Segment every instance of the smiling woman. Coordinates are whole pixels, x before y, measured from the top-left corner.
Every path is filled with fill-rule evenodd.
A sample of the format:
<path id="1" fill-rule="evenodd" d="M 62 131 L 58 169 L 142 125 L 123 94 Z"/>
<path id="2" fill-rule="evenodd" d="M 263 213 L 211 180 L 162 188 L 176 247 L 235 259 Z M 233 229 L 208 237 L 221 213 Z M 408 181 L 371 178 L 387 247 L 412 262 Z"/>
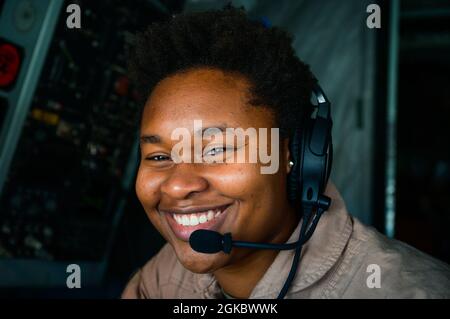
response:
<path id="1" fill-rule="evenodd" d="M 311 114 L 310 97 L 316 82 L 308 67 L 296 57 L 288 34 L 275 27 L 267 28 L 261 23 L 250 21 L 243 10 L 228 7 L 224 10 L 180 15 L 165 23 L 154 24 L 138 36 L 130 68 L 144 105 L 141 118 L 141 160 L 136 182 L 136 193 L 150 221 L 168 242 L 131 280 L 123 293 L 123 298 L 222 298 L 231 296 L 239 298 L 275 298 L 288 274 L 294 252 L 237 248 L 225 253 L 203 254 L 192 249 L 188 241 L 191 234 L 198 229 L 212 230 L 222 234 L 232 233 L 234 240 L 278 244 L 295 241 L 301 233 L 302 216 L 298 204 L 289 200 L 287 184 L 290 174 L 300 163 L 293 164 L 290 144 L 293 135 Z M 333 202 L 318 225 L 315 235 L 305 244 L 299 268 L 294 270 L 294 280 L 286 296 L 290 298 L 319 297 L 337 298 L 395 296 L 448 296 L 449 278 L 448 267 L 402 244 L 387 239 L 348 214 L 343 201 L 333 184 L 329 183 L 325 192 Z M 173 140 L 173 132 L 181 128 L 193 138 L 197 130 L 194 123 L 199 120 L 208 128 L 230 128 L 255 129 L 255 136 L 247 136 L 244 144 L 232 148 L 222 141 L 212 149 L 206 147 L 210 141 L 202 139 L 200 152 L 212 156 L 224 156 L 224 149 L 235 157 L 242 152 L 248 154 L 254 138 L 259 141 L 258 147 L 267 149 L 276 155 L 279 166 L 272 174 L 261 174 L 262 161 L 220 162 L 175 161 L 173 151 L 177 142 Z M 379 264 L 383 278 L 380 289 L 370 289 L 366 284 L 366 266 Z M 261 129 L 271 132 L 273 128 L 279 128 L 277 150 L 271 145 L 272 138 L 262 138 Z M 179 155 L 188 157 L 189 148 L 184 148 Z"/>
<path id="2" fill-rule="evenodd" d="M 214 272 L 219 276 L 235 269 L 242 273 L 247 272 L 246 278 L 252 278 L 256 273 L 254 267 L 241 267 L 247 265 L 252 265 L 251 259 L 263 261 L 269 266 L 274 256 L 273 252 L 265 252 L 236 251 L 229 255 L 223 254 L 205 255 L 193 251 L 189 245 L 188 240 L 192 232 L 198 229 L 209 229 L 223 233 L 232 232 L 235 237 L 244 240 L 275 242 L 283 242 L 287 240 L 298 223 L 297 215 L 287 202 L 286 183 L 288 153 L 285 149 L 283 170 L 278 170 L 275 174 L 265 175 L 260 173 L 261 163 L 220 163 L 215 164 L 193 163 L 184 163 L 173 164 L 170 153 L 176 142 L 171 140 L 172 132 L 179 127 L 187 128 L 194 135 L 194 120 L 201 118 L 205 126 L 213 127 L 225 122 L 232 127 L 251 128 L 271 128 L 275 126 L 272 114 L 265 109 L 250 106 L 245 102 L 249 84 L 242 78 L 235 76 L 234 85 L 230 85 L 230 76 L 221 70 L 200 68 L 167 77 L 159 82 L 148 99 L 142 116 L 141 134 L 146 135 L 158 134 L 161 139 L 160 143 L 141 143 L 142 159 L 136 182 L 137 195 L 151 221 L 172 246 L 180 262 L 188 269 L 194 272 Z M 164 155 L 165 159 L 158 161 L 152 159 L 156 155 Z M 245 259 L 247 264 L 242 265 L 238 262 Z"/>

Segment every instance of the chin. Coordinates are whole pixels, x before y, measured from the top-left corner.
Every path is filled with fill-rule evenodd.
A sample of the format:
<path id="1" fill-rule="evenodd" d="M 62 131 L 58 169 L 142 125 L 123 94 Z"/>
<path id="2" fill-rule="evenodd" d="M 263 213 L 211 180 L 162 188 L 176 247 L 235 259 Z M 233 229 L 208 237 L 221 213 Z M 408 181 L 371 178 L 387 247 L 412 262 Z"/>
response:
<path id="1" fill-rule="evenodd" d="M 210 254 L 206 254 L 198 253 L 192 250 L 188 243 L 184 243 L 180 245 L 171 245 L 173 246 L 178 259 L 183 266 L 190 271 L 196 273 L 209 273 L 213 272 L 222 267 L 227 263 L 229 256 L 222 253 Z"/>

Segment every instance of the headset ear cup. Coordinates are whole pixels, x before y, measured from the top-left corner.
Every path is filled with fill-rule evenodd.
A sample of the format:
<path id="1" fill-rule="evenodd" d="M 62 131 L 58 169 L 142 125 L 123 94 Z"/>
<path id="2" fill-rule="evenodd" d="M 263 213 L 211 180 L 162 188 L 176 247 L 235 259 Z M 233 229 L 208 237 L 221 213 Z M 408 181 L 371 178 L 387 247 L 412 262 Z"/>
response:
<path id="1" fill-rule="evenodd" d="M 288 174 L 287 181 L 287 191 L 288 199 L 293 205 L 298 201 L 300 189 L 300 176 L 301 158 L 300 154 L 302 145 L 301 141 L 302 137 L 301 129 L 297 128 L 294 133 L 292 138 L 289 143 L 290 157 L 294 164 L 291 169 L 290 173 Z"/>

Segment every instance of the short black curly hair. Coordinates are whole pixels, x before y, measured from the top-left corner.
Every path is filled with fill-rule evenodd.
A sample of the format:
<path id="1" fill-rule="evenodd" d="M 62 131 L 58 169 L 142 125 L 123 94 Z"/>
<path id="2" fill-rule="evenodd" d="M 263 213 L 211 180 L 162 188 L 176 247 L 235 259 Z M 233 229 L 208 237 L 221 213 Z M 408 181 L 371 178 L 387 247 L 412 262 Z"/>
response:
<path id="1" fill-rule="evenodd" d="M 223 71 L 236 72 L 246 77 L 251 86 L 249 105 L 266 106 L 273 110 L 282 137 L 289 136 L 305 117 L 310 115 L 313 107 L 310 102 L 312 88 L 316 81 L 308 66 L 297 57 L 292 46 L 292 37 L 286 32 L 276 27 L 267 27 L 261 22 L 249 18 L 243 8 L 237 8 L 229 5 L 220 10 L 180 14 L 168 21 L 151 24 L 146 30 L 137 34 L 135 45 L 130 57 L 129 70 L 130 77 L 143 104 L 159 81 L 171 75 L 188 70 L 202 67 L 219 69 Z"/>

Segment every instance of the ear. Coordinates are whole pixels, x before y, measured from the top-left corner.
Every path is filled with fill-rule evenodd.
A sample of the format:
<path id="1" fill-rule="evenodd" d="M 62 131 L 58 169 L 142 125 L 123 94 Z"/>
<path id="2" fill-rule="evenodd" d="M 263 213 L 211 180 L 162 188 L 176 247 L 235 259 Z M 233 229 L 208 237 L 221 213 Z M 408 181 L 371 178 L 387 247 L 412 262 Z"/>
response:
<path id="1" fill-rule="evenodd" d="M 290 160 L 291 160 L 291 156 L 289 148 L 289 138 L 284 138 L 283 141 L 283 154 L 285 162 L 286 172 L 288 174 L 290 173 L 292 168 L 289 164 Z"/>

